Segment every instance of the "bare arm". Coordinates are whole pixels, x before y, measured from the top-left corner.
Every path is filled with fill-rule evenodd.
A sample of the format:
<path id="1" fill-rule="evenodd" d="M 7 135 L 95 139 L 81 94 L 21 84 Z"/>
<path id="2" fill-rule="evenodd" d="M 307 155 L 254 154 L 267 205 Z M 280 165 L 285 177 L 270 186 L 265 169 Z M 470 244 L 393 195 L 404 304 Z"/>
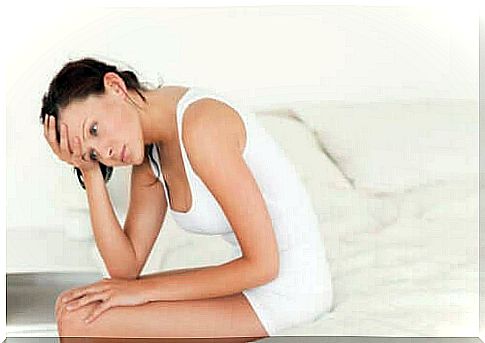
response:
<path id="1" fill-rule="evenodd" d="M 162 274 L 137 280 L 143 285 L 144 292 L 149 301 L 158 301 L 162 300 L 167 301 L 200 299 L 225 296 L 241 292 L 243 290 L 265 284 L 274 279 L 275 275 L 255 268 L 253 263 L 244 257 L 240 257 L 236 259 L 221 265 L 204 267 L 185 271 L 179 271 L 175 273 Z"/>
<path id="2" fill-rule="evenodd" d="M 141 166 L 135 166 L 132 174 L 130 203 L 124 228 L 122 228 L 114 212 L 108 192 L 99 168 L 95 168 L 92 172 L 86 173 L 84 178 L 90 211 L 91 223 L 96 244 L 111 278 L 136 279 L 144 265 L 155 240 L 158 235 L 165 215 L 163 191 L 160 185 L 145 186 L 149 183 L 147 173 L 148 164 L 144 162 Z"/>
<path id="3" fill-rule="evenodd" d="M 85 183 L 88 202 L 89 204 L 91 224 L 95 241 L 111 277 L 130 278 L 134 277 L 135 265 L 135 255 L 131 244 L 128 238 L 123 231 L 114 212 L 108 192 L 99 168 L 95 168 L 83 176 Z"/>
<path id="4" fill-rule="evenodd" d="M 135 277 L 139 277 L 161 229 L 167 213 L 167 203 L 162 184 L 156 179 L 149 164 L 147 155 L 142 165 L 134 166 L 132 171 L 131 182 L 130 202 L 124 226 L 124 230 L 131 242 L 135 253 L 136 263 L 136 268 Z"/>

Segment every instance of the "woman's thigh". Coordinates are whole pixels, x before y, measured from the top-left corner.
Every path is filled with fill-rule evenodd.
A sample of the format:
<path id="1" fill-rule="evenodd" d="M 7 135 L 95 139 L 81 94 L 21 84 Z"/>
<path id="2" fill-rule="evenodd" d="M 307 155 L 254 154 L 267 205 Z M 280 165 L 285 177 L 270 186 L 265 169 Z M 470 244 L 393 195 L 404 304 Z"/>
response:
<path id="1" fill-rule="evenodd" d="M 58 322 L 58 329 L 60 337 L 69 336 L 92 337 L 241 337 L 260 338 L 268 336 L 248 301 L 242 294 L 240 293 L 234 295 L 207 299 L 175 301 L 158 301 L 136 306 L 113 307 L 104 312 L 91 323 L 86 324 L 82 321 L 94 308 L 95 304 L 90 304 L 73 311 L 67 311 L 61 307 Z M 62 338 L 63 342 L 70 342 Z"/>

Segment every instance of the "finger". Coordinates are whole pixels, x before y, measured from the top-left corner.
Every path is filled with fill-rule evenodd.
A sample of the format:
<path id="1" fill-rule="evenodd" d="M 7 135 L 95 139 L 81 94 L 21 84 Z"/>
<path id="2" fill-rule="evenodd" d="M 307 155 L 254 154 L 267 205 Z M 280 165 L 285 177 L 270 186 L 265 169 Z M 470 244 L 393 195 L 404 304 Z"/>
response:
<path id="1" fill-rule="evenodd" d="M 60 145 L 62 153 L 66 154 L 67 155 L 71 155 L 71 151 L 69 147 L 68 134 L 67 126 L 64 124 L 62 124 L 61 127 L 61 143 Z M 66 156 L 67 160 L 68 159 L 70 158 Z"/>
<path id="2" fill-rule="evenodd" d="M 61 292 L 58 297 L 56 301 L 56 308 L 60 307 L 64 302 L 65 301 L 63 301 L 66 296 L 67 295 L 68 295 L 70 290 L 66 290 L 62 292 Z"/>
<path id="3" fill-rule="evenodd" d="M 44 135 L 47 141 L 49 141 L 49 124 L 51 115 L 47 114 L 46 113 L 44 120 Z"/>
<path id="4" fill-rule="evenodd" d="M 59 295 L 59 297 L 56 302 L 55 305 L 55 317 L 58 318 L 59 318 L 59 313 L 62 306 L 62 299 Z"/>
<path id="5" fill-rule="evenodd" d="M 86 295 L 91 294 L 102 292 L 109 289 L 109 286 L 96 282 L 96 283 L 86 286 L 72 289 L 66 296 L 63 300 L 64 303 L 66 303 L 73 300 Z"/>
<path id="6" fill-rule="evenodd" d="M 48 129 L 47 131 L 48 126 L 48 122 L 49 114 L 45 114 L 43 122 L 44 136 L 44 137 L 48 138 L 47 137 Z"/>
<path id="7" fill-rule="evenodd" d="M 48 125 L 48 141 L 49 141 L 52 148 L 57 155 L 61 154 L 60 153 L 59 145 L 56 138 L 55 125 L 55 120 L 54 116 L 48 116 L 50 117 Z"/>
<path id="8" fill-rule="evenodd" d="M 107 310 L 112 307 L 112 305 L 111 301 L 107 300 L 109 301 L 103 301 L 102 303 L 95 307 L 95 309 L 91 312 L 92 313 L 85 318 L 85 323 L 87 324 L 93 321 L 99 317 L 99 315 L 100 315 Z"/>
<path id="9" fill-rule="evenodd" d="M 93 302 L 98 301 L 103 301 L 108 299 L 109 297 L 109 293 L 105 291 L 106 292 L 101 292 L 84 296 L 78 300 L 70 302 L 66 307 L 67 310 L 72 311 L 73 311 L 81 307 Z"/>
<path id="10" fill-rule="evenodd" d="M 62 310 L 63 311 L 65 307 L 65 306 L 62 302 L 58 304 L 55 310 L 55 312 L 56 318 L 60 318 Z"/>
<path id="11" fill-rule="evenodd" d="M 81 293 L 77 293 L 76 295 L 74 294 L 67 294 L 64 298 L 63 296 L 62 302 L 62 306 L 64 306 L 68 303 L 77 299 L 83 296 L 83 294 Z"/>
<path id="12" fill-rule="evenodd" d="M 76 288 L 69 291 L 63 299 L 62 301 L 64 304 L 69 302 L 82 296 L 83 296 L 89 292 L 90 292 L 89 287 L 78 287 L 80 288 Z"/>
<path id="13" fill-rule="evenodd" d="M 55 309 L 55 318 L 59 318 L 61 307 L 63 305 L 58 304 Z"/>
<path id="14" fill-rule="evenodd" d="M 55 305 L 56 305 L 55 308 L 56 318 L 60 318 L 59 317 L 60 312 L 65 305 L 63 300 L 65 299 L 66 295 L 68 295 L 70 291 L 71 290 L 65 290 L 59 295 Z"/>
<path id="15" fill-rule="evenodd" d="M 81 146 L 79 137 L 76 136 L 74 139 L 74 144 L 75 146 L 73 150 L 73 157 L 79 160 L 82 160 L 81 155 Z"/>

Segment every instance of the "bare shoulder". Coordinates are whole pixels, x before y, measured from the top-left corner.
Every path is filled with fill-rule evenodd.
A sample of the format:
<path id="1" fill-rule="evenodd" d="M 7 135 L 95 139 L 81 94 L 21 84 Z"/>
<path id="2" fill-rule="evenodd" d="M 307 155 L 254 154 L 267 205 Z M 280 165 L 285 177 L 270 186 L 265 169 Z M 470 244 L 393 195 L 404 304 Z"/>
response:
<path id="1" fill-rule="evenodd" d="M 188 106 L 185 111 L 182 132 L 182 138 L 185 146 L 197 146 L 197 149 L 205 147 L 210 149 L 213 144 L 222 144 L 229 148 L 234 147 L 241 155 L 246 143 L 246 133 L 244 124 L 239 113 L 233 108 L 224 102 L 211 98 L 202 98 L 195 101 Z"/>

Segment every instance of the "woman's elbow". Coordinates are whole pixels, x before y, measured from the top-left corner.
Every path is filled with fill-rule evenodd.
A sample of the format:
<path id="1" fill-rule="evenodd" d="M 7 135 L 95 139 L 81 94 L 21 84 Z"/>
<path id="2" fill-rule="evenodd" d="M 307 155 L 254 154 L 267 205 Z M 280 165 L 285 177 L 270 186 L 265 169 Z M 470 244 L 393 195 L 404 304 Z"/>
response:
<path id="1" fill-rule="evenodd" d="M 271 268 L 270 269 L 270 281 L 271 281 L 277 278 L 279 274 L 280 266 L 280 262 L 279 251 L 277 250 L 273 259 L 274 263 L 273 261 Z"/>
<path id="2" fill-rule="evenodd" d="M 270 272 L 269 281 L 271 281 L 277 278 L 279 274 L 279 268 L 278 266 L 274 268 L 273 267 L 271 274 Z"/>
<path id="3" fill-rule="evenodd" d="M 265 271 L 266 269 L 266 274 L 265 272 L 267 282 L 269 282 L 277 278 L 279 274 L 279 259 L 277 259 L 275 263 L 271 264 L 271 266 L 266 266 Z"/>
<path id="4" fill-rule="evenodd" d="M 137 267 L 136 269 L 132 269 L 126 270 L 127 269 L 121 270 L 110 270 L 108 271 L 111 279 L 125 279 L 129 280 L 136 279 L 138 278 L 140 273 L 139 272 Z"/>
<path id="5" fill-rule="evenodd" d="M 138 278 L 138 275 L 136 274 L 132 274 L 114 273 L 110 273 L 110 278 L 114 279 L 118 279 L 133 280 Z"/>

